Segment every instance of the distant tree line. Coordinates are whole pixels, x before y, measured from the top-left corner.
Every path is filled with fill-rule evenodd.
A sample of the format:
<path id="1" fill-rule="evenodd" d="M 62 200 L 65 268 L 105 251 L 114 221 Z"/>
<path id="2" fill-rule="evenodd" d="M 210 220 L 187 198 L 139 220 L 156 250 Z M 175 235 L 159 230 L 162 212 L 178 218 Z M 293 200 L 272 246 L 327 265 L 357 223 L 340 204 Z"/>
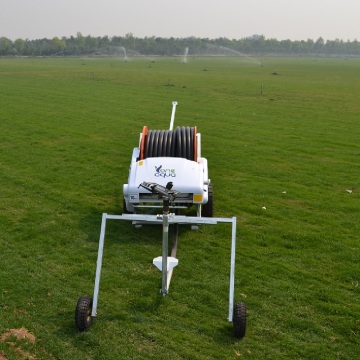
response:
<path id="1" fill-rule="evenodd" d="M 184 38 L 170 38 L 152 37 L 138 38 L 129 33 L 124 36 L 103 37 L 83 36 L 79 31 L 76 36 L 49 39 L 25 40 L 20 38 L 13 41 L 5 37 L 0 37 L 0 56 L 82 56 L 86 55 L 121 56 L 134 56 L 138 55 L 155 56 L 180 56 L 188 49 L 188 56 L 213 55 L 237 55 L 237 53 L 256 56 L 275 55 L 295 55 L 299 56 L 312 55 L 335 55 L 360 56 L 360 42 L 356 40 L 350 41 L 345 41 L 338 39 L 325 41 L 321 36 L 316 40 L 278 40 L 273 38 L 267 39 L 262 35 L 255 35 L 237 40 L 224 38 L 213 39 L 192 37 Z"/>

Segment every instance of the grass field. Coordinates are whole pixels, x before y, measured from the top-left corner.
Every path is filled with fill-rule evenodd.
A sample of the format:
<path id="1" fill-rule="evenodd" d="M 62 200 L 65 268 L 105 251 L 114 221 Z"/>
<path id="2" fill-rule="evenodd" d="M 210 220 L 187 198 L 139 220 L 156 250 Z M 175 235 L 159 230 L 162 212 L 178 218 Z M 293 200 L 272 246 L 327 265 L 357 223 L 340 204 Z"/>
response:
<path id="1" fill-rule="evenodd" d="M 251 59 L 234 57 L 230 58 L 192 58 L 185 64 L 178 58 L 137 59 L 49 58 L 0 59 L 0 359 L 343 359 L 360 358 L 360 224 L 360 164 L 360 59 L 290 58 L 264 58 L 261 66 Z M 122 214 L 122 184 L 126 182 L 132 150 L 144 124 L 151 129 L 168 129 L 173 100 L 178 101 L 175 125 L 197 126 L 202 135 L 202 153 L 209 161 L 209 175 L 214 185 L 215 217 L 238 216 L 238 229 L 235 298 L 245 302 L 248 308 L 247 335 L 241 342 L 232 337 L 232 326 L 227 320 L 231 226 L 226 224 L 201 227 L 197 232 L 185 227 L 180 230 L 178 254 L 179 266 L 175 269 L 169 296 L 162 298 L 158 292 L 161 285 L 161 274 L 152 264 L 152 258 L 161 255 L 161 229 L 155 227 L 135 229 L 128 222 L 108 222 L 97 318 L 89 331 L 80 334 L 75 328 L 74 317 L 76 301 L 80 295 L 92 295 L 102 212 Z"/>

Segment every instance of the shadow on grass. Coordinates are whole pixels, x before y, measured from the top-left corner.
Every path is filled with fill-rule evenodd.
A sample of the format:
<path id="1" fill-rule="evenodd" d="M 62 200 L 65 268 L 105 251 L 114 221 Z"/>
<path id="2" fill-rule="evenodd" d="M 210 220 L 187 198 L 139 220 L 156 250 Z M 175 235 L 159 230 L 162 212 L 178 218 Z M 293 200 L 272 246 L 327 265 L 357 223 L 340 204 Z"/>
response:
<path id="1" fill-rule="evenodd" d="M 162 244 L 162 228 L 161 224 L 143 225 L 137 229 L 130 221 L 122 220 L 117 220 L 107 219 L 106 223 L 105 242 L 118 242 L 122 244 L 127 244 L 135 242 L 140 245 L 144 243 L 149 245 Z M 102 218 L 102 212 L 95 208 L 93 208 L 88 211 L 87 215 L 82 218 L 80 222 L 80 229 L 86 234 L 88 241 L 98 243 L 100 235 Z M 191 230 L 189 226 L 182 225 L 184 226 L 179 226 L 179 236 L 183 233 Z M 170 225 L 169 236 L 169 246 L 170 248 L 173 240 L 173 225 Z M 120 215 L 123 213 L 119 211 L 111 211 L 111 210 L 106 213 Z"/>
<path id="2" fill-rule="evenodd" d="M 241 343 L 244 339 L 239 339 L 234 337 L 233 330 L 233 324 L 229 322 L 227 322 L 225 326 L 225 324 L 217 329 L 214 333 L 212 337 L 213 337 L 213 341 L 221 346 L 225 345 L 223 344 L 233 345 Z"/>
<path id="3" fill-rule="evenodd" d="M 134 332 L 141 326 L 145 332 L 147 328 L 150 332 L 153 327 L 163 326 L 164 321 L 159 316 L 158 311 L 162 303 L 162 297 L 158 296 L 151 304 L 148 304 L 147 309 L 138 310 L 135 312 L 126 308 L 120 313 L 114 313 L 103 314 L 94 318 L 92 325 L 87 331 L 81 332 L 75 327 L 74 311 L 69 311 L 65 313 L 58 314 L 58 316 L 63 318 L 65 314 L 67 320 L 61 323 L 55 332 L 58 337 L 64 339 L 68 342 L 72 343 L 74 347 L 86 349 L 86 344 L 91 344 L 93 347 L 97 341 L 96 338 L 102 334 L 114 329 L 120 333 L 122 328 Z M 231 346 L 240 344 L 245 340 L 235 338 L 233 334 L 232 323 L 225 322 L 221 325 L 204 335 L 212 339 L 212 341 L 220 346 L 226 345 Z M 151 310 L 158 315 L 154 316 L 146 312 Z M 154 322 L 159 324 L 148 326 Z"/>
<path id="4" fill-rule="evenodd" d="M 119 241 L 124 244 L 136 242 L 140 244 L 144 243 L 149 244 L 161 244 L 162 238 L 162 229 L 161 225 L 143 225 L 139 228 L 136 228 L 130 221 L 120 220 L 111 220 L 107 219 L 106 226 L 105 240 L 110 241 L 114 240 Z M 124 213 L 122 192 L 119 189 L 115 191 L 113 199 L 114 200 L 113 207 L 109 208 L 99 209 L 99 207 L 94 207 L 90 208 L 85 216 L 80 220 L 80 229 L 87 235 L 87 239 L 91 242 L 98 242 L 99 240 L 103 213 L 116 215 L 120 215 Z M 190 216 L 196 216 L 196 211 L 193 206 L 192 208 L 185 210 L 184 214 Z M 190 230 L 190 226 L 179 226 L 179 234 Z M 169 246 L 170 248 L 173 238 L 172 224 L 170 225 L 169 240 Z M 158 212 L 161 213 L 161 208 Z"/>

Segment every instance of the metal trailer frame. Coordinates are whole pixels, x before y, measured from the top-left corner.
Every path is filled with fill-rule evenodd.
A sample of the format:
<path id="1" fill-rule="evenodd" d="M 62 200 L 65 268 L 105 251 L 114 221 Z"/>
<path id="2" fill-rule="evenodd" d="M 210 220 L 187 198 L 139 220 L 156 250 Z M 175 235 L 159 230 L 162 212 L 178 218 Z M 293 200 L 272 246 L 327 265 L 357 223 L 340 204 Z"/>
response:
<path id="1" fill-rule="evenodd" d="M 229 223 L 232 225 L 231 246 L 230 273 L 228 321 L 232 323 L 234 312 L 234 292 L 235 270 L 236 236 L 236 217 L 228 218 L 217 218 L 195 217 L 176 215 L 172 213 L 166 213 L 165 210 L 163 214 L 153 215 L 131 214 L 113 215 L 105 213 L 102 214 L 102 221 L 99 242 L 95 281 L 92 306 L 91 317 L 96 317 L 102 264 L 103 253 L 105 238 L 106 224 L 107 220 L 120 220 L 131 221 L 134 223 L 142 222 L 140 223 L 162 224 L 163 232 L 162 261 L 161 267 L 162 275 L 162 286 L 160 293 L 164 296 L 168 294 L 173 268 L 169 268 L 168 259 L 168 233 L 170 224 L 189 224 L 195 226 L 204 224 L 211 225 L 215 225 L 219 223 Z"/>
<path id="2" fill-rule="evenodd" d="M 85 296 L 80 297 L 76 306 L 75 319 L 77 327 L 81 331 L 87 330 L 91 325 L 93 319 L 97 314 L 97 310 L 102 264 L 106 227 L 107 220 L 120 220 L 131 221 L 135 226 L 145 224 L 158 224 L 162 225 L 162 256 L 154 259 L 153 262 L 162 272 L 162 286 L 159 293 L 164 296 L 168 295 L 173 269 L 179 263 L 176 258 L 177 244 L 177 231 L 178 224 L 189 224 L 196 228 L 200 225 L 214 225 L 220 223 L 228 223 L 232 224 L 231 246 L 230 269 L 229 298 L 228 321 L 233 323 L 233 332 L 235 337 L 240 338 L 245 337 L 246 325 L 246 305 L 242 302 L 238 302 L 234 303 L 235 258 L 236 248 L 236 217 L 229 218 L 201 217 L 201 207 L 198 206 L 196 217 L 178 215 L 169 212 L 170 208 L 181 208 L 184 206 L 170 206 L 170 203 L 176 203 L 176 195 L 181 193 L 172 189 L 172 182 L 170 182 L 164 187 L 155 183 L 142 182 L 139 186 L 159 196 L 163 201 L 163 213 L 158 215 L 142 214 L 132 214 L 112 215 L 105 213 L 102 214 L 101 232 L 100 233 L 94 290 L 92 298 Z M 168 257 L 168 245 L 169 225 L 173 224 L 176 229 L 171 253 Z M 174 120 L 177 102 L 173 102 L 170 126 L 171 131 L 173 128 Z M 200 134 L 195 135 L 200 139 Z M 200 148 L 197 153 L 200 154 Z"/>

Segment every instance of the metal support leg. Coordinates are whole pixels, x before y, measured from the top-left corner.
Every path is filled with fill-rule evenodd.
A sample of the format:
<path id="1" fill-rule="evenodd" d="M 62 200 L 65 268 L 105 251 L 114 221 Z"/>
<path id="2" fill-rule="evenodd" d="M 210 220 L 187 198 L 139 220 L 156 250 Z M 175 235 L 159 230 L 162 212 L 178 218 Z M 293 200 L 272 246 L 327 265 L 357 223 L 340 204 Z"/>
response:
<path id="1" fill-rule="evenodd" d="M 168 251 L 168 243 L 169 221 L 169 214 L 165 212 L 164 211 L 163 218 L 163 231 L 162 252 L 162 287 L 161 291 L 160 291 L 163 296 L 167 295 L 168 291 L 168 283 L 167 279 L 168 273 L 167 265 Z"/>
<path id="2" fill-rule="evenodd" d="M 104 244 L 106 225 L 107 214 L 103 212 L 102 219 L 101 230 L 100 235 L 98 251 L 97 265 L 96 270 L 96 274 L 94 290 L 93 299 L 93 303 L 91 317 L 95 317 L 97 313 L 97 308 L 98 298 L 100 279 L 101 274 L 102 262 Z"/>
<path id="3" fill-rule="evenodd" d="M 172 244 L 171 257 L 176 258 L 177 254 L 177 250 L 178 234 L 178 224 L 174 224 L 173 226 L 174 226 L 173 240 Z M 169 290 L 170 284 L 173 272 L 173 267 L 172 269 L 168 271 L 167 278 L 167 288 L 169 292 Z"/>
<path id="4" fill-rule="evenodd" d="M 236 244 L 236 217 L 232 217 L 232 230 L 231 251 L 230 272 L 230 276 L 229 297 L 229 308 L 228 321 L 231 322 L 233 321 L 234 296 L 234 288 L 235 266 Z"/>

